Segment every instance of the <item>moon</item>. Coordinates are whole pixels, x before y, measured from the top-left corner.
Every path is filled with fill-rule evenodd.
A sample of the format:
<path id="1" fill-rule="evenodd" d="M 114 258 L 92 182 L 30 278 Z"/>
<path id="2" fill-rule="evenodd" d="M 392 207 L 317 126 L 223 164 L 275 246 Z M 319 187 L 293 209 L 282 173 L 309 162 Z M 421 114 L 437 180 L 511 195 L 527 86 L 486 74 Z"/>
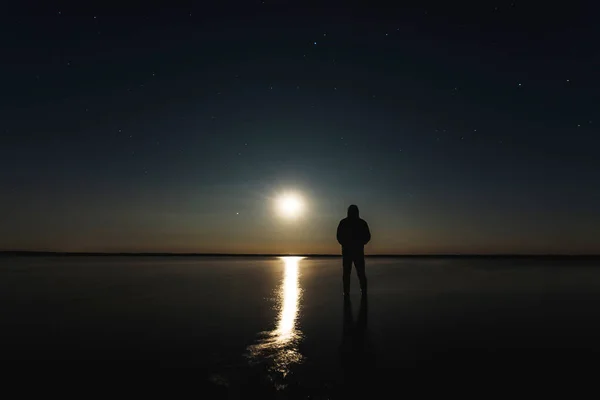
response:
<path id="1" fill-rule="evenodd" d="M 304 208 L 304 203 L 302 199 L 298 194 L 294 193 L 286 193 L 277 198 L 277 209 L 280 215 L 285 218 L 290 219 L 294 219 L 301 215 Z"/>

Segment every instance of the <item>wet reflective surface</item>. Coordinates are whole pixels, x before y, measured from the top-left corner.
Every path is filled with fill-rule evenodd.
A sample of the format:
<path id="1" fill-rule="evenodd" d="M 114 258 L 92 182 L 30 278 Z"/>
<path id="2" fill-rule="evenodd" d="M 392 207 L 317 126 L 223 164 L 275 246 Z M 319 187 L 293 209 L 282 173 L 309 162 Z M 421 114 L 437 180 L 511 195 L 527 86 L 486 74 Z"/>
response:
<path id="1" fill-rule="evenodd" d="M 299 264 L 303 257 L 281 257 L 283 277 L 277 290 L 275 299 L 278 312 L 275 330 L 261 333 L 259 342 L 248 347 L 250 362 L 254 363 L 269 360 L 273 363 L 268 369 L 281 374 L 282 379 L 286 377 L 292 365 L 302 361 L 302 356 L 299 351 L 298 345 L 302 335 L 297 326 L 302 291 L 299 282 L 300 269 Z"/>
<path id="2" fill-rule="evenodd" d="M 345 302 L 341 292 L 341 259 L 219 258 L 190 258 L 49 257 L 39 258 L 0 259 L 0 358 L 17 374 L 26 370 L 30 388 L 32 379 L 59 373 L 64 377 L 104 377 L 97 387 L 111 386 L 110 374 L 143 376 L 144 382 L 136 391 L 183 376 L 178 385 L 169 384 L 169 390 L 179 387 L 202 398 L 286 398 L 311 399 L 383 398 L 387 392 L 402 393 L 409 384 L 426 379 L 420 389 L 444 387 L 442 380 L 450 377 L 460 390 L 487 382 L 490 388 L 520 388 L 523 383 L 536 386 L 536 393 L 552 391 L 557 383 L 571 382 L 571 392 L 591 381 L 586 374 L 595 372 L 600 346 L 600 261 L 420 259 L 367 259 L 369 299 L 361 299 L 355 272 L 352 276 L 350 302 Z M 191 375 L 180 371 L 193 369 Z"/>

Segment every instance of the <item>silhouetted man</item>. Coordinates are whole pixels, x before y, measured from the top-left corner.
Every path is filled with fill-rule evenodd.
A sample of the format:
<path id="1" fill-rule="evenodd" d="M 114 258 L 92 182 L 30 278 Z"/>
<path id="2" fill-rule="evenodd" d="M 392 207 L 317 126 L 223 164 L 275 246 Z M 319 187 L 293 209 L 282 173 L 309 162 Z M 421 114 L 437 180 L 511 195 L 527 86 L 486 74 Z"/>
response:
<path id="1" fill-rule="evenodd" d="M 370 231 L 367 222 L 359 217 L 359 209 L 355 204 L 348 207 L 347 217 L 341 220 L 337 229 L 337 241 L 342 245 L 343 265 L 343 289 L 345 297 L 349 295 L 350 285 L 350 277 L 353 263 L 354 263 L 360 283 L 361 290 L 363 295 L 367 295 L 367 280 L 365 272 L 364 246 L 370 241 L 371 237 Z"/>

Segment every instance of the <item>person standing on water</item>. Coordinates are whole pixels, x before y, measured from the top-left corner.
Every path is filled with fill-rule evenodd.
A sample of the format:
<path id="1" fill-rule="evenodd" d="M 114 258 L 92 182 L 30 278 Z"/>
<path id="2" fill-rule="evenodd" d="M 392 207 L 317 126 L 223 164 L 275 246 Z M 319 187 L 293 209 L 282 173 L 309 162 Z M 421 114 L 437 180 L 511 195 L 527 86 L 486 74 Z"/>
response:
<path id="1" fill-rule="evenodd" d="M 367 222 L 359 217 L 359 208 L 355 205 L 349 205 L 347 213 L 347 217 L 341 220 L 337 229 L 337 240 L 342 247 L 343 265 L 343 290 L 344 296 L 348 296 L 350 289 L 350 278 L 353 262 L 356 269 L 359 280 L 361 291 L 363 296 L 367 296 L 367 281 L 365 269 L 364 246 L 371 240 L 371 234 Z"/>

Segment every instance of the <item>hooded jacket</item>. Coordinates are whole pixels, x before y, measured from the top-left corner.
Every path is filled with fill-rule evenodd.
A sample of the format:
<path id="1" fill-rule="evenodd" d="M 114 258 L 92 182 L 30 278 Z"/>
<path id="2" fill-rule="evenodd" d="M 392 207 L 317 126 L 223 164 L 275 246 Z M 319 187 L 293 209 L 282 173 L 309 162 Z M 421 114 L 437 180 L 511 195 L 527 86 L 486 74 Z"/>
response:
<path id="1" fill-rule="evenodd" d="M 348 208 L 347 217 L 341 220 L 337 229 L 337 240 L 342 247 L 342 252 L 353 251 L 363 251 L 366 244 L 370 241 L 371 237 L 370 231 L 367 222 L 359 217 L 359 210 L 356 205 L 352 205 Z"/>

